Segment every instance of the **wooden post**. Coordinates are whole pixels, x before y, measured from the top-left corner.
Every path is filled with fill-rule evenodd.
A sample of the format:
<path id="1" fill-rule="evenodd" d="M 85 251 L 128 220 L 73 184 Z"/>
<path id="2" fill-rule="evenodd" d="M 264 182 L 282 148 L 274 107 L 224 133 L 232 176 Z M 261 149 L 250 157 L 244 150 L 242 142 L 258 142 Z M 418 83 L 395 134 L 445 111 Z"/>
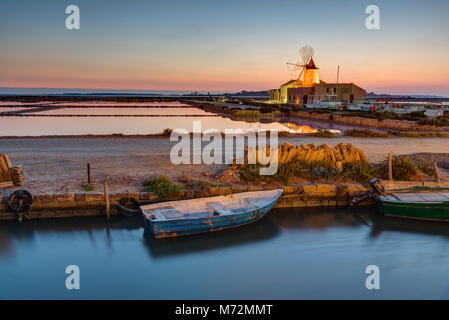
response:
<path id="1" fill-rule="evenodd" d="M 110 202 L 108 188 L 107 182 L 105 180 L 104 185 L 104 191 L 105 203 L 106 213 L 108 220 L 110 217 Z"/>
<path id="2" fill-rule="evenodd" d="M 434 162 L 435 178 L 437 183 L 440 184 L 440 181 L 438 168 L 437 164 L 434 160 Z"/>
<path id="3" fill-rule="evenodd" d="M 92 184 L 91 183 L 91 174 L 90 167 L 90 163 L 88 163 L 87 166 L 88 185 Z"/>
<path id="4" fill-rule="evenodd" d="M 392 164 L 392 156 L 390 152 L 388 155 L 388 179 L 391 181 L 393 181 Z"/>

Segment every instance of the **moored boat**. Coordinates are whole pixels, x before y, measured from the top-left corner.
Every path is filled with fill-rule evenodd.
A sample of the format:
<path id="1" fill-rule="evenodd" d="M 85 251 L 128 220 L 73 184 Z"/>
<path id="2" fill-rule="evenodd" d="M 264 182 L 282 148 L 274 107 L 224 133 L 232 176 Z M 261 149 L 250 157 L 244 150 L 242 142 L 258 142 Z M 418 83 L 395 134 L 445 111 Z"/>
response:
<path id="1" fill-rule="evenodd" d="M 449 193 L 437 192 L 430 193 L 394 193 L 376 196 L 377 205 L 385 216 L 419 219 L 428 220 L 449 221 Z"/>
<path id="2" fill-rule="evenodd" d="M 173 201 L 141 206 L 141 209 L 145 219 L 146 225 L 150 230 L 153 236 L 158 239 L 162 238 L 183 236 L 222 230 L 230 228 L 242 226 L 256 221 L 262 218 L 273 208 L 283 191 L 282 189 L 248 192 L 228 195 L 187 200 Z"/>
<path id="3" fill-rule="evenodd" d="M 387 192 L 378 179 L 374 179 L 370 182 L 372 189 L 360 197 L 356 197 L 352 200 L 352 204 L 357 204 L 369 198 L 375 198 L 377 204 L 381 212 L 386 216 L 405 218 L 426 220 L 449 221 L 449 188 L 436 187 L 432 188 L 418 187 Z"/>

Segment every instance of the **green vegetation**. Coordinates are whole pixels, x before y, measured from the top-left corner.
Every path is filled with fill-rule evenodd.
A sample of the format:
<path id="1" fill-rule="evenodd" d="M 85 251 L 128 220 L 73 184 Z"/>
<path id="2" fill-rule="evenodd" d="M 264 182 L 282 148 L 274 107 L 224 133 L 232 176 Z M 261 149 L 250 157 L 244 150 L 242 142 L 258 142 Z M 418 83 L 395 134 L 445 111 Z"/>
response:
<path id="1" fill-rule="evenodd" d="M 318 146 L 312 144 L 297 146 L 286 143 L 279 150 L 278 171 L 272 176 L 260 176 L 259 172 L 260 164 L 242 165 L 239 170 L 240 178 L 247 181 L 255 182 L 276 183 L 280 182 L 285 184 L 292 183 L 293 179 L 298 178 L 303 180 L 319 182 L 336 182 L 351 181 L 366 182 L 373 178 L 377 178 L 388 179 L 388 159 L 379 164 L 370 164 L 362 150 L 355 147 L 351 144 L 341 144 L 331 147 L 325 144 Z M 425 179 L 435 174 L 433 167 L 428 164 L 413 159 L 409 156 L 398 156 L 392 155 L 393 180 L 408 181 Z"/>
<path id="2" fill-rule="evenodd" d="M 150 192 L 154 192 L 163 199 L 175 196 L 184 189 L 180 184 L 172 183 L 168 177 L 164 175 L 159 175 L 158 177 L 144 181 L 142 186 L 144 186 L 143 191 Z"/>
<path id="3" fill-rule="evenodd" d="M 424 118 L 419 120 L 418 123 L 424 125 L 433 125 L 438 127 L 445 126 L 449 126 L 449 116 L 440 116 L 433 119 Z"/>
<path id="4" fill-rule="evenodd" d="M 400 156 L 392 155 L 392 171 L 394 180 L 404 181 L 411 180 L 413 176 L 415 176 L 419 171 L 418 166 L 413 160 L 406 156 Z M 376 168 L 376 172 L 379 177 L 384 179 L 388 179 L 388 158 Z"/>
<path id="5" fill-rule="evenodd" d="M 438 127 L 449 126 L 449 116 L 440 116 L 433 119 L 430 119 L 426 116 L 424 111 L 418 112 L 414 112 L 403 114 L 398 114 L 394 112 L 386 111 L 358 111 L 344 111 L 338 110 L 338 111 L 323 109 L 321 109 L 310 111 L 314 113 L 327 114 L 338 114 L 344 116 L 369 118 L 376 119 L 380 121 L 388 119 L 401 120 L 414 121 L 421 125 L 430 125 Z"/>
<path id="6" fill-rule="evenodd" d="M 161 134 L 162 136 L 166 136 L 167 137 L 171 136 L 171 135 L 173 131 L 172 129 L 168 128 L 166 128 L 166 130 L 165 128 Z"/>
<path id="7" fill-rule="evenodd" d="M 93 184 L 89 184 L 84 187 L 84 191 L 91 191 L 95 190 L 95 186 Z"/>
<path id="8" fill-rule="evenodd" d="M 317 132 L 312 134 L 311 136 L 322 138 L 332 138 L 336 137 L 336 134 L 328 130 L 323 129 L 319 129 Z"/>
<path id="9" fill-rule="evenodd" d="M 374 168 L 367 162 L 360 162 L 346 163 L 340 168 L 330 161 L 323 160 L 308 163 L 304 161 L 298 162 L 293 162 L 282 164 L 278 167 L 278 170 L 274 176 L 259 176 L 259 165 L 249 165 L 245 166 L 240 169 L 240 176 L 242 180 L 251 181 L 263 181 L 267 182 L 280 181 L 285 184 L 289 183 L 290 178 L 295 177 L 302 178 L 311 181 L 332 181 L 341 180 L 366 181 L 375 177 L 374 172 Z"/>
<path id="10" fill-rule="evenodd" d="M 435 174 L 435 169 L 427 164 L 425 163 L 417 163 L 417 167 L 418 171 L 422 172 L 430 176 L 436 175 Z"/>
<path id="11" fill-rule="evenodd" d="M 421 132 L 399 131 L 395 131 L 381 132 L 375 131 L 368 129 L 354 129 L 345 131 L 345 136 L 357 137 L 370 138 L 387 138 L 393 136 L 411 138 L 439 137 L 444 138 L 449 138 L 449 134 L 442 132 L 427 132 L 423 131 Z"/>
<path id="12" fill-rule="evenodd" d="M 343 176 L 352 180 L 357 181 L 366 181 L 371 179 L 375 177 L 375 171 L 373 166 L 367 162 L 355 162 L 351 163 L 345 163 L 343 166 Z"/>
<path id="13" fill-rule="evenodd" d="M 435 137 L 445 138 L 449 138 L 449 134 L 442 132 L 404 132 L 390 131 L 389 133 L 392 135 L 400 137 L 415 138 Z"/>
<path id="14" fill-rule="evenodd" d="M 241 110 L 236 112 L 232 114 L 232 117 L 237 118 L 270 118 L 274 117 L 281 116 L 281 111 L 277 110 L 270 110 L 269 112 L 265 108 L 264 112 L 262 112 L 258 110 Z"/>
<path id="15" fill-rule="evenodd" d="M 357 137 L 361 137 L 368 138 L 368 137 L 373 138 L 386 138 L 390 137 L 390 133 L 380 132 L 375 131 L 368 129 L 353 129 L 345 132 L 345 136 Z"/>
<path id="16" fill-rule="evenodd" d="M 268 182 L 279 181 L 286 183 L 294 177 L 315 181 L 325 181 L 341 179 L 350 179 L 360 181 L 372 177 L 371 172 L 371 167 L 367 161 L 363 150 L 357 148 L 350 144 L 345 145 L 341 143 L 335 146 L 331 147 L 325 144 L 318 146 L 312 144 L 299 146 L 295 146 L 285 143 L 279 150 L 278 170 L 274 176 L 260 176 L 259 173 L 260 164 L 251 164 L 243 165 L 240 169 L 240 178 L 244 180 L 251 181 Z"/>

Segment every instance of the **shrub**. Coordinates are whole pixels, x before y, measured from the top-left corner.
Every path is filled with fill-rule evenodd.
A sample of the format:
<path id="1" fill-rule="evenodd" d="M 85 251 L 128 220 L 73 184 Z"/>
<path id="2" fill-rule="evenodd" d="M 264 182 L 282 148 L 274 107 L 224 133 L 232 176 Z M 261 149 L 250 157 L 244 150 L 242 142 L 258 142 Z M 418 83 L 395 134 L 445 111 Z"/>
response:
<path id="1" fill-rule="evenodd" d="M 427 164 L 425 163 L 419 163 L 418 162 L 417 167 L 419 171 L 424 173 L 430 176 L 436 175 L 435 174 L 435 169 Z"/>
<path id="2" fill-rule="evenodd" d="M 165 128 L 161 134 L 163 136 L 171 136 L 171 135 L 173 131 L 172 129 L 168 128 L 166 128 L 166 130 Z"/>
<path id="3" fill-rule="evenodd" d="M 265 113 L 270 113 L 274 111 L 274 109 L 273 108 L 263 107 L 260 109 L 259 108 L 260 113 L 264 114 Z"/>
<path id="4" fill-rule="evenodd" d="M 332 138 L 336 137 L 336 135 L 335 133 L 325 129 L 319 129 L 317 132 L 312 134 L 312 136 L 322 138 Z"/>
<path id="5" fill-rule="evenodd" d="M 420 138 L 423 136 L 418 132 L 390 132 L 391 134 L 399 137 L 414 138 Z"/>
<path id="6" fill-rule="evenodd" d="M 398 132 L 392 131 L 391 134 L 397 136 L 402 137 L 415 138 L 432 137 L 449 138 L 449 136 L 447 133 L 441 132 Z"/>
<path id="7" fill-rule="evenodd" d="M 345 163 L 343 166 L 343 176 L 344 176 L 353 180 L 358 181 L 362 181 L 371 179 L 373 176 L 374 171 L 372 166 L 367 162 L 354 162 L 352 163 Z"/>
<path id="8" fill-rule="evenodd" d="M 353 129 L 345 132 L 346 137 L 347 136 L 356 137 L 363 137 L 382 138 L 386 138 L 390 137 L 390 133 L 381 132 L 377 132 L 369 129 Z"/>
<path id="9" fill-rule="evenodd" d="M 144 185 L 143 191 L 149 192 L 153 192 L 160 196 L 163 199 L 175 196 L 182 190 L 182 186 L 176 183 L 172 183 L 168 177 L 164 175 L 160 175 L 157 177 L 143 182 L 143 187 Z"/>
<path id="10" fill-rule="evenodd" d="M 412 177 L 417 174 L 418 170 L 418 166 L 416 164 L 413 160 L 406 156 L 400 156 L 392 155 L 392 167 L 393 179 L 403 181 L 411 180 Z M 378 171 L 381 177 L 381 178 L 388 179 L 388 159 L 386 159 L 381 165 Z"/>
<path id="11" fill-rule="evenodd" d="M 233 114 L 233 116 L 238 117 L 259 117 L 261 114 L 261 112 L 257 110 L 239 110 Z"/>
<path id="12" fill-rule="evenodd" d="M 92 191 L 96 188 L 95 187 L 93 184 L 89 184 L 84 187 L 84 191 Z"/>

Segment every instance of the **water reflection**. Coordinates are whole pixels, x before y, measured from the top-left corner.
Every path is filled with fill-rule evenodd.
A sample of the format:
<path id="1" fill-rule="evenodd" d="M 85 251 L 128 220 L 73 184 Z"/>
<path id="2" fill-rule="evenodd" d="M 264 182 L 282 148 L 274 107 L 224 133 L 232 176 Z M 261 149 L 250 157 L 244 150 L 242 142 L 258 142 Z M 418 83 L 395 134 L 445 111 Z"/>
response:
<path id="1" fill-rule="evenodd" d="M 332 227 L 342 227 L 366 225 L 370 225 L 370 221 L 376 214 L 375 208 L 371 207 L 361 209 L 359 208 L 310 208 L 306 209 L 302 208 L 292 209 L 276 209 L 276 214 L 272 214 L 270 217 L 278 226 L 284 229 L 299 229 L 322 230 Z"/>
<path id="2" fill-rule="evenodd" d="M 106 239 L 111 237 L 111 230 L 137 230 L 143 228 L 144 223 L 142 217 L 130 217 L 126 218 L 118 217 L 114 217 L 109 221 L 102 217 L 82 217 L 78 218 L 71 218 L 51 219 L 33 220 L 20 223 L 16 221 L 2 221 L 0 224 L 0 256 L 5 255 L 5 256 L 13 254 L 13 245 L 15 241 L 32 245 L 37 235 L 50 233 L 67 235 L 77 233 L 81 231 L 86 233 L 92 242 L 96 240 L 93 235 L 95 231 L 106 231 Z"/>
<path id="3" fill-rule="evenodd" d="M 94 234 L 99 231 L 105 231 L 105 239 L 107 243 L 114 240 L 114 230 L 142 232 L 142 242 L 146 248 L 151 258 L 155 258 L 221 249 L 229 247 L 242 246 L 246 244 L 262 242 L 277 237 L 283 232 L 291 231 L 298 232 L 305 230 L 325 231 L 330 228 L 367 227 L 369 238 L 380 238 L 384 232 L 400 232 L 414 234 L 449 237 L 449 224 L 443 223 L 390 218 L 379 215 L 375 207 L 365 207 L 352 209 L 346 208 L 334 209 L 275 209 L 265 218 L 255 223 L 243 227 L 200 235 L 156 240 L 152 237 L 150 232 L 144 228 L 144 220 L 140 217 L 114 217 L 109 221 L 101 217 L 92 217 L 46 220 L 34 220 L 23 223 L 13 221 L 1 222 L 0 227 L 0 255 L 11 255 L 15 242 L 32 244 L 36 235 L 49 233 L 60 234 L 73 234 L 84 231 L 94 243 Z"/>
<path id="4" fill-rule="evenodd" d="M 386 231 L 407 233 L 424 235 L 433 236 L 440 236 L 444 237 L 449 238 L 449 223 L 445 222 L 427 221 L 421 220 L 401 219 L 399 218 L 377 217 L 372 220 L 371 232 L 374 237 L 380 237 Z"/>
<path id="5" fill-rule="evenodd" d="M 21 224 L 14 222 L 0 222 L 0 298 L 56 298 L 115 299 L 119 298 L 152 299 L 263 299 L 422 298 L 439 298 L 448 296 L 449 284 L 444 281 L 449 263 L 449 224 L 385 218 L 378 214 L 374 206 L 351 209 L 276 209 L 262 220 L 240 228 L 194 236 L 171 239 L 153 240 L 144 230 L 142 219 L 113 217 L 109 222 L 103 217 L 27 221 Z M 78 264 L 83 272 L 82 289 L 75 296 L 64 287 L 65 267 L 70 264 Z M 371 264 L 379 265 L 382 271 L 382 290 L 376 293 L 365 290 L 365 267 Z"/>
<path id="6" fill-rule="evenodd" d="M 155 258 L 174 255 L 180 255 L 226 248 L 226 247 L 241 246 L 251 243 L 262 242 L 271 238 L 275 237 L 279 234 L 280 230 L 276 224 L 269 218 L 264 219 L 243 227 L 235 228 L 222 231 L 183 237 L 162 239 L 155 240 L 148 229 L 145 229 L 144 236 L 144 243 L 151 257 Z"/>

